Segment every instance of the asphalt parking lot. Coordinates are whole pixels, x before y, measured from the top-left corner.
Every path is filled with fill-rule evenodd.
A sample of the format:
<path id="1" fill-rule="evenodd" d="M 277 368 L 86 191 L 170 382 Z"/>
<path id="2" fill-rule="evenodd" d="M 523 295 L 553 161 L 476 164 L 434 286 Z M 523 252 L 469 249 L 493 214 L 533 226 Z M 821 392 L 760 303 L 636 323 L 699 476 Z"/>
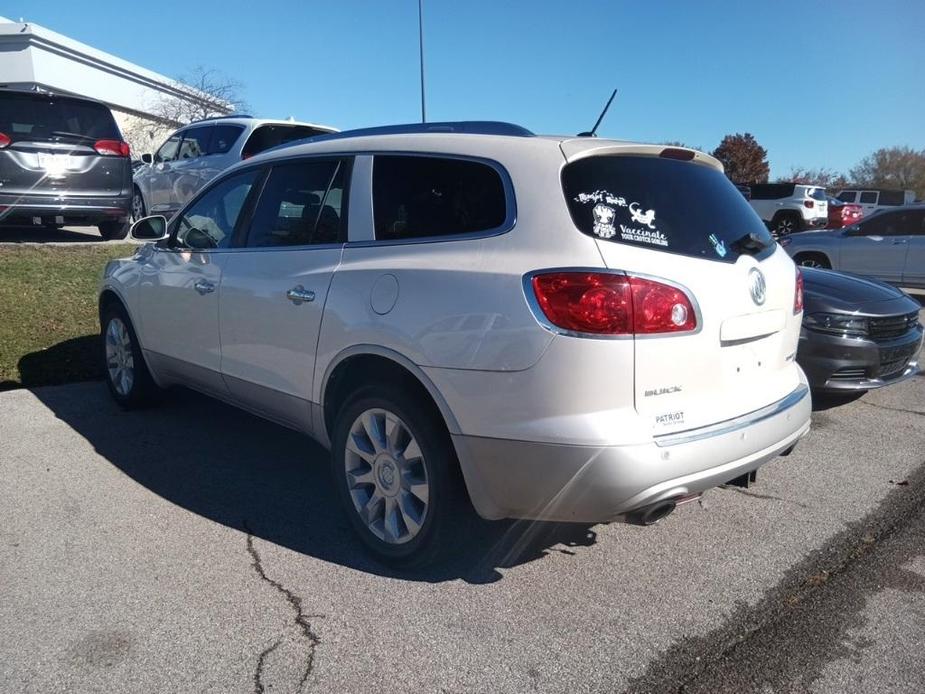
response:
<path id="1" fill-rule="evenodd" d="M 100 383 L 0 392 L 0 690 L 12 692 L 338 692 L 383 689 L 399 692 L 584 692 L 706 690 L 817 691 L 920 691 L 925 643 L 925 553 L 920 516 L 925 496 L 925 376 L 846 402 L 818 402 L 811 433 L 792 455 L 764 467 L 752 489 L 717 489 L 649 529 L 619 524 L 584 526 L 481 522 L 463 517 L 457 556 L 447 564 L 416 574 L 393 573 L 367 559 L 335 502 L 323 451 L 308 439 L 201 396 L 178 391 L 156 410 L 120 412 Z M 786 667 L 799 654 L 801 667 Z"/>

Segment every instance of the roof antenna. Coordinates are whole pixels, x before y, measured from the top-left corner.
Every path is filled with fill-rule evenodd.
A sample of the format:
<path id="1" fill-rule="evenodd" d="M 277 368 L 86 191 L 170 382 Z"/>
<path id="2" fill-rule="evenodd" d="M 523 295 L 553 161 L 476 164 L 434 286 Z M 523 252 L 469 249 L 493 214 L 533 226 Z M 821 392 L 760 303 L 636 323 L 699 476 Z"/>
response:
<path id="1" fill-rule="evenodd" d="M 421 100 L 421 122 L 426 124 L 425 95 L 424 58 L 423 27 L 423 0 L 418 0 L 419 10 L 419 41 L 420 63 Z"/>
<path id="2" fill-rule="evenodd" d="M 617 93 L 617 89 L 614 89 L 604 108 L 591 131 L 582 132 L 578 134 L 578 137 L 596 137 L 596 132 Z"/>

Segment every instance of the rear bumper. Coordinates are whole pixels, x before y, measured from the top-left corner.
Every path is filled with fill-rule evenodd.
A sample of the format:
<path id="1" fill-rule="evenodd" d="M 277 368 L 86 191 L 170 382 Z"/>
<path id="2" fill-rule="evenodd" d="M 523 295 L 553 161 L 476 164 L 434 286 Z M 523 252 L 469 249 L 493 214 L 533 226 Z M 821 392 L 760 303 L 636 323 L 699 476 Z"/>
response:
<path id="1" fill-rule="evenodd" d="M 813 390 L 823 392 L 844 392 L 869 390 L 900 382 L 916 375 L 919 371 L 918 357 L 924 334 L 919 327 L 895 339 L 877 341 L 860 338 L 849 338 L 803 330 L 800 337 L 797 360 L 806 373 Z"/>
<path id="2" fill-rule="evenodd" d="M 780 401 L 736 419 L 693 430 L 656 437 L 649 443 L 639 445 L 595 447 L 505 440 L 458 435 L 453 436 L 473 504 L 482 517 L 494 519 L 507 517 L 580 522 L 605 522 L 656 502 L 697 494 L 752 471 L 794 446 L 810 427 L 811 401 L 808 386 L 804 383 Z"/>
<path id="3" fill-rule="evenodd" d="M 0 195 L 0 224 L 9 225 L 56 224 L 92 225 L 104 221 L 128 221 L 131 210 L 131 194 L 123 196 L 68 196 Z"/>

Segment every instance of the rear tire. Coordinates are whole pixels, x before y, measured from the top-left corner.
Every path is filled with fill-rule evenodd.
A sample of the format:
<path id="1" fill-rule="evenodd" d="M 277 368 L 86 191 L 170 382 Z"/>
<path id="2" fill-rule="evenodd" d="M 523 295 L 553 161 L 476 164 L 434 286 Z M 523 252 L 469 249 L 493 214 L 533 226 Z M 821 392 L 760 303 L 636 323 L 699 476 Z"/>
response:
<path id="1" fill-rule="evenodd" d="M 101 222 L 98 226 L 99 234 L 106 240 L 122 240 L 126 238 L 129 232 L 130 226 L 128 222 L 109 221 Z"/>
<path id="2" fill-rule="evenodd" d="M 397 568 L 413 568 L 432 562 L 452 544 L 448 539 L 452 526 L 461 524 L 459 513 L 465 513 L 461 492 L 462 482 L 452 442 L 440 415 L 418 399 L 392 385 L 364 387 L 349 397 L 336 418 L 332 440 L 333 478 L 348 519 L 363 542 L 381 562 Z"/>
<path id="3" fill-rule="evenodd" d="M 802 253 L 794 256 L 794 261 L 798 266 L 805 267 L 816 268 L 831 269 L 831 264 L 828 258 L 824 255 L 820 253 Z"/>
<path id="4" fill-rule="evenodd" d="M 771 230 L 776 237 L 782 237 L 797 232 L 802 231 L 804 227 L 802 218 L 799 214 L 792 212 L 780 212 L 773 217 L 771 224 Z"/>
<path id="5" fill-rule="evenodd" d="M 135 331 L 125 309 L 121 304 L 113 302 L 103 310 L 101 324 L 101 349 L 105 378 L 112 396 L 123 409 L 136 409 L 149 406 L 157 401 L 161 391 L 154 382 L 146 365 Z"/>
<path id="6" fill-rule="evenodd" d="M 147 216 L 147 212 L 143 197 L 138 187 L 134 185 L 133 189 L 132 208 L 132 222 L 137 221 Z"/>

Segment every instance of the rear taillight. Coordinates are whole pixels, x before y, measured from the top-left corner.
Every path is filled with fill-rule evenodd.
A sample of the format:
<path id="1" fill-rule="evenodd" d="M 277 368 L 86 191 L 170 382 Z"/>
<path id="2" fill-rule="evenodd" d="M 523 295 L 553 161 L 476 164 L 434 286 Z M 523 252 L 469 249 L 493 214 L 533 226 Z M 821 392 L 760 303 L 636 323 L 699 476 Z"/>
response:
<path id="1" fill-rule="evenodd" d="M 11 138 L 4 133 L 0 133 L 0 149 L 5 148 L 11 144 Z"/>
<path id="2" fill-rule="evenodd" d="M 807 208 L 812 209 L 814 206 L 814 201 L 812 200 L 804 200 L 804 206 Z"/>
<path id="3" fill-rule="evenodd" d="M 803 275 L 800 269 L 797 267 L 796 274 L 795 288 L 794 307 L 793 305 L 794 314 L 797 314 L 804 310 L 804 282 Z"/>
<path id="4" fill-rule="evenodd" d="M 531 280 L 532 289 L 540 309 L 545 317 L 554 327 L 577 333 L 604 335 L 656 334 L 691 331 L 698 326 L 692 302 L 683 290 L 657 281 L 613 273 L 587 272 L 551 272 L 534 275 Z"/>
<path id="5" fill-rule="evenodd" d="M 106 156 L 113 156 L 130 157 L 130 147 L 127 142 L 116 140 L 103 140 L 99 140 L 94 143 L 94 149 L 98 154 Z"/>

